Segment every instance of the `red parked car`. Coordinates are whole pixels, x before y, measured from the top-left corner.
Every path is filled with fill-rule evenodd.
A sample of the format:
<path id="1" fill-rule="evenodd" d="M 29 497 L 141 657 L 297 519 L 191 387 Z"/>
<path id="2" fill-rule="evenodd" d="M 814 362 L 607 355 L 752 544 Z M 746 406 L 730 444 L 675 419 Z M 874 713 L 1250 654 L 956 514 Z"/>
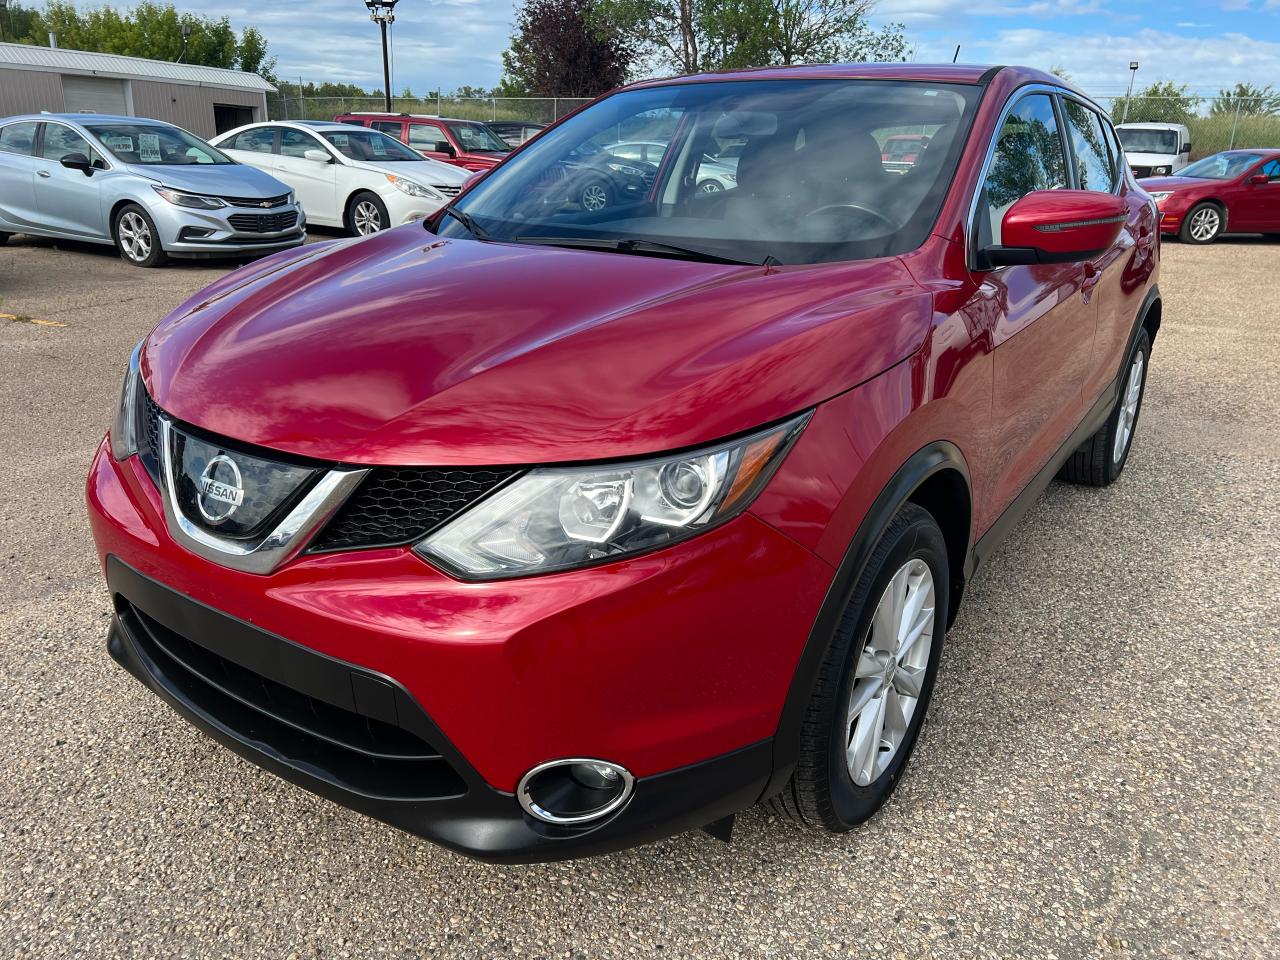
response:
<path id="1" fill-rule="evenodd" d="M 1155 205 L 1132 181 L 1104 110 L 1055 76 L 1019 68 L 864 64 L 764 70 L 637 83 L 554 125 L 427 223 L 279 254 L 230 273 L 174 311 L 132 353 L 116 421 L 96 454 L 86 486 L 90 516 L 114 608 L 109 653 L 189 721 L 243 756 L 315 792 L 479 858 L 506 861 L 558 859 L 612 850 L 699 826 L 725 837 L 734 813 L 762 800 L 805 822 L 843 832 L 875 813 L 901 778 L 928 706 L 946 633 L 971 575 L 1053 477 L 1100 486 L 1116 480 L 1127 460 L 1160 313 Z M 586 209 L 564 185 L 606 144 L 663 128 L 669 143 L 646 192 L 604 209 Z M 877 142 L 907 123 L 929 132 L 929 148 L 907 174 L 886 173 Z M 693 166 L 720 141 L 743 143 L 733 190 L 699 192 Z"/>
<path id="2" fill-rule="evenodd" d="M 458 166 L 471 171 L 485 171 L 495 166 L 513 149 L 484 123 L 456 119 L 404 114 L 370 113 L 350 113 L 336 117 L 335 122 L 359 125 L 377 129 L 401 141 L 425 157 Z"/>
<path id="3" fill-rule="evenodd" d="M 1280 235 L 1280 149 L 1241 149 L 1221 152 L 1189 165 L 1173 176 L 1141 179 L 1140 184 L 1156 201 L 1162 216 L 1161 233 L 1175 235 L 1185 242 L 1196 244 L 1211 243 L 1227 232 Z"/>

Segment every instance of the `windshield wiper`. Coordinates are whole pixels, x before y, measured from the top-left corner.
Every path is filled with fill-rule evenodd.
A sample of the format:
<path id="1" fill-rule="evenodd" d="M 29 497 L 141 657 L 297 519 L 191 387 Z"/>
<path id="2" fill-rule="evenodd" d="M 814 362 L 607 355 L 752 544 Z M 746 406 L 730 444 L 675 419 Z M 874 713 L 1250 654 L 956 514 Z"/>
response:
<path id="1" fill-rule="evenodd" d="M 445 206 L 442 216 L 451 216 L 457 220 L 480 241 L 487 241 L 492 239 L 491 235 L 468 214 L 451 206 Z"/>
<path id="2" fill-rule="evenodd" d="M 510 242 L 560 246 L 588 249 L 606 250 L 624 253 L 663 255 L 707 262 L 740 265 L 761 265 L 760 261 L 733 258 L 705 251 L 653 240 L 624 238 L 620 239 L 555 236 L 519 236 L 510 238 Z M 777 262 L 771 255 L 763 263 Z"/>

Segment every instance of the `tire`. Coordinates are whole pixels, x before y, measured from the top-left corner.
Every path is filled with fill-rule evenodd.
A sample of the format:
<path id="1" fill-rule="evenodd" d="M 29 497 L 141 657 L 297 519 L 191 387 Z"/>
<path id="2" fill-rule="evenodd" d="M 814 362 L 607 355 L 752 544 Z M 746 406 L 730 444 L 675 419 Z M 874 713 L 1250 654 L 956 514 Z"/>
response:
<path id="1" fill-rule="evenodd" d="M 875 547 L 833 637 L 817 677 L 801 732 L 797 767 L 786 787 L 765 803 L 774 813 L 836 833 L 848 831 L 876 813 L 889 799 L 914 748 L 932 693 L 945 636 L 950 582 L 945 540 L 931 513 L 909 502 L 897 512 Z M 888 671 L 889 653 L 896 631 L 883 629 L 892 619 L 877 619 L 877 611 L 896 596 L 889 588 L 904 581 L 908 612 L 913 596 L 911 583 L 923 592 L 926 582 L 933 592 L 921 596 L 921 611 L 910 620 L 919 630 L 904 659 L 907 669 Z M 899 711 L 898 740 L 889 752 L 884 749 L 886 728 L 876 735 L 875 715 L 905 705 L 904 689 L 918 691 L 911 712 Z M 850 721 L 851 698 L 856 692 L 867 705 Z M 873 749 L 855 752 L 853 762 L 846 758 L 850 743 L 876 744 Z"/>
<path id="2" fill-rule="evenodd" d="M 578 199 L 581 207 L 585 210 L 592 212 L 604 209 L 613 204 L 613 195 L 608 183 L 603 180 L 596 179 L 590 181 L 582 187 Z"/>
<path id="3" fill-rule="evenodd" d="M 117 250 L 123 260 L 130 265 L 145 268 L 157 267 L 167 262 L 168 258 L 161 245 L 155 223 L 144 208 L 139 205 L 131 203 L 125 205 L 117 212 L 113 225 L 113 236 Z"/>
<path id="4" fill-rule="evenodd" d="M 4 246 L 8 241 L 11 235 L 10 233 L 0 232 L 0 246 Z"/>
<path id="5" fill-rule="evenodd" d="M 1194 206 L 1185 217 L 1179 232 L 1180 239 L 1186 243 L 1200 245 L 1212 243 L 1222 235 L 1226 225 L 1225 211 L 1217 204 L 1207 201 Z"/>
<path id="6" fill-rule="evenodd" d="M 723 187 L 718 180 L 709 179 L 697 184 L 696 190 L 700 193 L 717 193 L 723 191 Z"/>
<path id="7" fill-rule="evenodd" d="M 366 236 L 387 229 L 390 225 L 390 218 L 385 205 L 376 194 L 366 191 L 362 191 L 352 196 L 348 203 L 344 218 L 347 231 L 356 236 Z"/>
<path id="8" fill-rule="evenodd" d="M 1127 361 L 1120 393 L 1115 406 L 1105 424 L 1073 453 L 1060 469 L 1057 478 L 1062 481 L 1089 486 L 1106 486 L 1118 479 L 1127 461 L 1145 392 L 1145 380 L 1149 364 L 1151 344 L 1147 331 L 1142 329 Z"/>

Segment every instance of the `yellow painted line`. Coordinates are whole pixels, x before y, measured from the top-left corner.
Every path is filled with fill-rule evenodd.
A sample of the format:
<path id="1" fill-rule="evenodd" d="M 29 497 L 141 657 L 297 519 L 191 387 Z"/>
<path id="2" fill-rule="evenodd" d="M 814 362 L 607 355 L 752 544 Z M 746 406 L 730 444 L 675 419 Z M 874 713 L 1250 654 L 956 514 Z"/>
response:
<path id="1" fill-rule="evenodd" d="M 25 322 L 37 325 L 53 327 L 66 327 L 65 323 L 50 320 L 35 318 L 27 316 L 0 312 L 0 320 L 4 320 L 12 322 Z"/>

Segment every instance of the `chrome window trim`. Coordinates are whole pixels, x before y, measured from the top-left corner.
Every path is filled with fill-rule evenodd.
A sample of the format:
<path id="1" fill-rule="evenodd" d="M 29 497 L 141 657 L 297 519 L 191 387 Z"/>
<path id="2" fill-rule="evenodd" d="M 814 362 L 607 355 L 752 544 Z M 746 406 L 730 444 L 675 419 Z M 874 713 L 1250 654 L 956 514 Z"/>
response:
<path id="1" fill-rule="evenodd" d="M 1066 97 L 1077 101 L 1100 115 L 1105 123 L 1110 122 L 1105 112 L 1096 104 L 1083 95 L 1054 84 L 1034 82 L 1017 87 L 1010 94 L 998 117 L 989 141 L 979 173 L 974 186 L 965 223 L 965 260 L 969 270 L 993 275 L 1009 268 L 1004 266 L 991 270 L 979 271 L 976 265 L 976 250 L 975 234 L 977 207 L 983 186 L 989 173 L 1001 132 L 1009 114 L 1027 96 L 1040 94 L 1049 96 L 1060 127 L 1059 131 L 1070 188 L 1076 181 L 1073 152 L 1065 134 L 1065 121 L 1058 101 L 1058 97 Z M 1124 178 L 1119 177 L 1111 193 L 1117 194 Z"/>
<path id="2" fill-rule="evenodd" d="M 210 534 L 188 519 L 178 505 L 172 460 L 173 426 L 168 417 L 160 416 L 160 455 L 161 495 L 167 528 L 174 540 L 192 552 L 220 565 L 246 572 L 265 575 L 272 572 L 300 552 L 313 535 L 339 508 L 369 471 L 365 468 L 330 469 L 276 527 L 255 543 L 231 541 Z"/>

